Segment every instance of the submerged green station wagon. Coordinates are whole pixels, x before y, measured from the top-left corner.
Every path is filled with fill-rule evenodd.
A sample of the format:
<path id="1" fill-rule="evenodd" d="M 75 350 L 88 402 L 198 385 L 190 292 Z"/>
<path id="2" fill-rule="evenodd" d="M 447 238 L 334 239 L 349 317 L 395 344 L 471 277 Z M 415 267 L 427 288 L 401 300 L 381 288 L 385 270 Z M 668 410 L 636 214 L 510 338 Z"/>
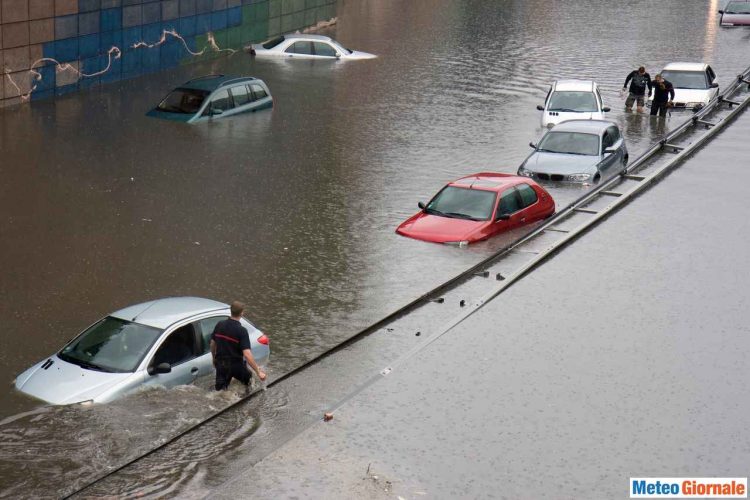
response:
<path id="1" fill-rule="evenodd" d="M 262 80 L 252 77 L 240 77 L 220 75 L 207 75 L 189 81 L 174 90 L 165 97 L 157 107 L 147 113 L 147 116 L 191 123 L 201 122 L 214 118 L 229 116 L 245 112 L 273 107 L 273 100 L 268 87 Z"/>

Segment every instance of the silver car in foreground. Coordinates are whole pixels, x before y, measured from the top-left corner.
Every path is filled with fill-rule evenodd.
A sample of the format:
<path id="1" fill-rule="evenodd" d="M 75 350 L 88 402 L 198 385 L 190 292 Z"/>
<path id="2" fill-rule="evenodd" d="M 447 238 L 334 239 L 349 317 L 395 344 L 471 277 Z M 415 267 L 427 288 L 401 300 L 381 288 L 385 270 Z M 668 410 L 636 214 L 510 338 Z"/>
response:
<path id="1" fill-rule="evenodd" d="M 94 403 L 109 402 L 140 387 L 151 385 L 167 387 L 189 384 L 199 377 L 214 372 L 208 341 L 215 325 L 229 316 L 229 306 L 220 302 L 196 297 L 176 297 L 160 299 L 127 307 L 102 318 L 73 339 L 60 351 L 41 361 L 25 371 L 16 378 L 15 386 L 20 391 L 51 404 Z M 269 356 L 268 338 L 243 317 L 242 323 L 249 333 L 253 357 L 260 363 Z"/>
<path id="2" fill-rule="evenodd" d="M 245 48 L 250 54 L 259 57 L 277 57 L 311 59 L 327 59 L 331 60 L 338 59 L 354 60 L 371 59 L 378 56 L 366 52 L 350 50 L 329 37 L 320 35 L 302 34 L 289 34 L 278 36 L 260 44 L 253 44 Z"/>
<path id="3" fill-rule="evenodd" d="M 616 124 L 605 120 L 569 120 L 559 124 L 546 133 L 538 144 L 529 143 L 535 150 L 522 164 L 517 171 L 518 175 L 529 177 L 538 181 L 587 182 L 595 182 L 624 170 L 628 160 L 628 152 L 624 141 Z"/>

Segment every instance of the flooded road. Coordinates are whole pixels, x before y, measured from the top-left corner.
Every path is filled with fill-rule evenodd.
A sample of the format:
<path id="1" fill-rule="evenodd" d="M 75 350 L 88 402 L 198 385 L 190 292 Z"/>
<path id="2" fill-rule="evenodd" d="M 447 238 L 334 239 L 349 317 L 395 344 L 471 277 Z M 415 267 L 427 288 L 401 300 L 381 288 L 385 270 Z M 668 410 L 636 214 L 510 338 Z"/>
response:
<path id="1" fill-rule="evenodd" d="M 357 62 L 259 61 L 242 53 L 19 108 L 0 110 L 0 258 L 0 322 L 4 328 L 0 353 L 0 418 L 0 489 L 6 496 L 57 491 L 56 483 L 73 483 L 120 462 L 232 401 L 199 388 L 140 393 L 107 407 L 50 409 L 15 393 L 10 384 L 17 373 L 56 350 L 98 317 L 126 305 L 164 296 L 194 295 L 229 301 L 239 297 L 250 305 L 249 316 L 272 338 L 271 377 L 284 373 L 489 255 L 519 235 L 503 237 L 465 249 L 423 243 L 396 236 L 394 228 L 447 181 L 472 172 L 490 170 L 513 172 L 530 151 L 527 144 L 541 135 L 538 110 L 552 79 L 593 78 L 601 85 L 605 104 L 625 134 L 632 159 L 683 117 L 675 113 L 665 123 L 623 112 L 619 91 L 626 74 L 643 63 L 653 74 L 668 61 L 708 61 L 724 85 L 747 66 L 748 29 L 719 29 L 716 1 L 600 5 L 596 1 L 514 2 L 430 0 L 426 1 L 341 1 L 332 35 L 348 46 L 380 55 L 377 60 Z M 205 73 L 250 74 L 265 80 L 275 97 L 274 110 L 192 126 L 159 121 L 143 116 L 166 92 L 183 81 Z M 217 455 L 257 429 L 244 420 L 237 433 L 229 423 L 215 447 L 202 452 Z M 581 194 L 582 187 L 551 188 L 560 207 Z M 273 395 L 269 407 L 294 404 L 295 398 Z M 342 371 L 342 383 L 359 368 L 354 364 Z"/>

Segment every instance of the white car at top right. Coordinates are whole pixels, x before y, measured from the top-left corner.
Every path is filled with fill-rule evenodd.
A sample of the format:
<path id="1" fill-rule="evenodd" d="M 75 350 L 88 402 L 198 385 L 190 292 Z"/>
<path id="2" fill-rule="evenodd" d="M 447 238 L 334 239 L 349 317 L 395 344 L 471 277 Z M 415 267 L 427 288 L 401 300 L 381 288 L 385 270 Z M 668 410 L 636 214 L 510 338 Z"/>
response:
<path id="1" fill-rule="evenodd" d="M 718 11 L 721 15 L 720 20 L 720 26 L 750 26 L 750 1 L 746 0 L 730 0 L 723 9 Z"/>
<path id="2" fill-rule="evenodd" d="M 675 94 L 673 104 L 673 109 L 688 109 L 696 111 L 702 108 L 718 96 L 719 90 L 715 72 L 709 65 L 704 63 L 675 62 L 666 65 L 660 73 L 662 77 L 673 85 Z M 649 100 L 649 106 L 653 98 L 653 92 Z"/>

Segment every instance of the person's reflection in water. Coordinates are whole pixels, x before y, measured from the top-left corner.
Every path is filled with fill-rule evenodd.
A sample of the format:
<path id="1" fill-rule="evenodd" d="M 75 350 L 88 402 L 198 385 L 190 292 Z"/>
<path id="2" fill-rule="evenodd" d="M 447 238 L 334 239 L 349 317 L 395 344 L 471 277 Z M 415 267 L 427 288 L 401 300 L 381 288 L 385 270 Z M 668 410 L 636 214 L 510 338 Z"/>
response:
<path id="1" fill-rule="evenodd" d="M 625 117 L 624 123 L 625 135 L 628 137 L 635 137 L 639 138 L 643 137 L 646 132 L 644 125 L 645 121 L 643 115 L 632 114 L 628 114 L 623 116 Z"/>
<path id="2" fill-rule="evenodd" d="M 653 136 L 660 138 L 666 134 L 668 129 L 667 125 L 669 118 L 662 116 L 654 116 L 650 116 L 651 128 Z"/>

